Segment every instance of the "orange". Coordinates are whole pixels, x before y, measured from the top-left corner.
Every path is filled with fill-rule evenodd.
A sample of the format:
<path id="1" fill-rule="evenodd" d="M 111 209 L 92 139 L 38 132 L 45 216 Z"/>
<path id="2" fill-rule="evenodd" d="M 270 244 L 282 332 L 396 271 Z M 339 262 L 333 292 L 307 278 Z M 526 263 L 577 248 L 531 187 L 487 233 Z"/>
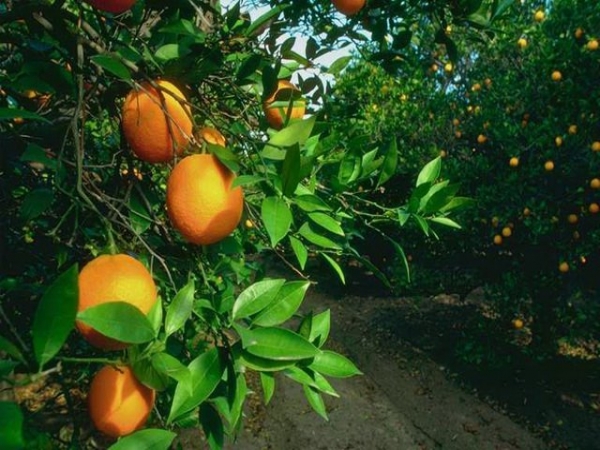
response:
<path id="1" fill-rule="evenodd" d="M 130 366 L 104 366 L 94 377 L 91 383 L 87 398 L 89 414 L 94 425 L 98 430 L 112 437 L 120 437 L 131 433 L 143 427 L 153 407 L 155 398 L 155 391 L 147 387 L 138 381 Z"/>
<path id="2" fill-rule="evenodd" d="M 599 48 L 599 44 L 598 40 L 594 39 L 592 40 L 590 40 L 587 44 L 587 49 L 591 51 L 594 51 L 598 49 Z"/>
<path id="3" fill-rule="evenodd" d="M 450 62 L 449 62 L 445 64 L 444 67 L 445 72 L 450 73 L 453 71 L 453 64 Z"/>
<path id="4" fill-rule="evenodd" d="M 591 214 L 595 214 L 599 212 L 600 210 L 600 206 L 596 203 L 595 202 L 590 204 L 588 209 Z"/>
<path id="5" fill-rule="evenodd" d="M 494 244 L 499 245 L 501 245 L 503 241 L 503 239 L 501 235 L 495 235 L 493 239 Z"/>
<path id="6" fill-rule="evenodd" d="M 563 142 L 563 141 L 562 137 L 558 136 L 555 139 L 555 143 L 557 147 L 558 147 L 562 146 Z"/>
<path id="7" fill-rule="evenodd" d="M 590 187 L 593 189 L 600 189 L 600 179 L 596 178 L 595 178 L 590 181 Z"/>
<path id="8" fill-rule="evenodd" d="M 528 46 L 526 45 L 528 44 L 526 39 L 524 38 L 520 38 L 519 40 L 518 38 L 517 45 L 522 49 L 523 49 Z"/>
<path id="9" fill-rule="evenodd" d="M 502 229 L 502 236 L 506 237 L 510 237 L 512 234 L 512 230 L 511 228 L 507 226 Z"/>
<path id="10" fill-rule="evenodd" d="M 486 78 L 484 81 L 484 85 L 485 84 L 487 88 L 490 88 L 492 84 L 492 80 L 490 78 Z"/>
<path id="11" fill-rule="evenodd" d="M 79 274 L 79 292 L 78 313 L 90 307 L 108 302 L 121 301 L 129 303 L 138 308 L 142 313 L 147 314 L 156 302 L 157 298 L 157 290 L 153 279 L 150 273 L 143 264 L 131 256 L 124 254 L 115 255 L 101 255 L 86 264 Z M 116 350 L 125 348 L 129 345 L 106 337 L 86 324 L 76 322 L 77 328 L 88 342 L 97 347 L 108 350 Z"/>
<path id="12" fill-rule="evenodd" d="M 562 80 L 562 74 L 560 71 L 556 70 L 552 72 L 551 76 L 552 80 L 557 82 Z"/>
<path id="13" fill-rule="evenodd" d="M 188 241 L 195 244 L 207 245 L 215 243 L 230 235 L 241 220 L 243 209 L 243 193 L 241 187 L 231 188 L 235 175 L 214 156 L 207 154 L 196 154 L 185 158 L 178 163 L 170 174 L 167 184 L 167 211 L 173 225 L 183 236 Z"/>
<path id="14" fill-rule="evenodd" d="M 499 219 L 499 218 L 495 216 L 493 218 L 492 216 L 491 222 L 492 226 L 496 227 L 497 225 L 498 227 Z"/>
<path id="15" fill-rule="evenodd" d="M 460 124 L 460 120 L 458 118 L 454 118 L 452 122 L 453 125 L 455 126 L 459 126 Z"/>
<path id="16" fill-rule="evenodd" d="M 594 141 L 591 146 L 592 151 L 600 151 L 600 141 Z"/>
<path id="17" fill-rule="evenodd" d="M 544 12 L 540 10 L 539 10 L 535 12 L 534 16 L 534 20 L 537 22 L 541 22 L 544 20 L 545 16 Z"/>
<path id="18" fill-rule="evenodd" d="M 366 0 L 332 0 L 332 4 L 338 11 L 347 16 L 351 16 L 357 13 L 365 6 Z"/>
<path id="19" fill-rule="evenodd" d="M 574 33 L 575 38 L 577 39 L 581 39 L 583 36 L 584 32 L 582 28 L 577 28 Z"/>
<path id="20" fill-rule="evenodd" d="M 119 14 L 127 10 L 131 9 L 134 4 L 136 0 L 84 0 L 88 3 L 97 9 L 115 14 Z"/>
<path id="21" fill-rule="evenodd" d="M 561 262 L 559 265 L 559 271 L 562 273 L 566 273 L 568 272 L 570 268 L 568 263 L 566 262 Z"/>
<path id="22" fill-rule="evenodd" d="M 477 142 L 480 144 L 484 144 L 487 140 L 487 137 L 485 135 L 481 134 L 479 134 L 477 138 Z"/>
<path id="23" fill-rule="evenodd" d="M 226 142 L 225 138 L 217 129 L 209 127 L 203 127 L 194 134 L 199 141 L 203 141 L 209 144 L 225 147 L 226 146 Z"/>
<path id="24" fill-rule="evenodd" d="M 554 165 L 553 161 L 549 160 L 550 161 L 546 161 L 544 165 L 544 168 L 546 171 L 550 171 L 554 170 Z"/>
<path id="25" fill-rule="evenodd" d="M 570 224 L 576 224 L 578 221 L 578 216 L 575 214 L 572 214 L 568 215 L 567 219 Z"/>
<path id="26" fill-rule="evenodd" d="M 569 134 L 573 135 L 577 134 L 577 125 L 572 124 L 572 125 L 569 126 L 568 131 Z"/>
<path id="27" fill-rule="evenodd" d="M 481 90 L 481 86 L 480 83 L 475 83 L 472 87 L 472 91 L 476 92 L 480 90 Z"/>
<path id="28" fill-rule="evenodd" d="M 279 80 L 276 90 L 271 95 L 263 104 L 263 108 L 267 121 L 272 128 L 281 129 L 289 116 L 290 120 L 295 119 L 300 119 L 304 116 L 306 108 L 304 99 L 300 98 L 294 98 L 301 92 L 298 88 L 290 82 L 286 80 Z M 292 99 L 291 112 L 290 109 L 290 99 Z M 277 103 L 276 106 L 272 104 Z"/>
<path id="29" fill-rule="evenodd" d="M 509 165 L 512 167 L 517 167 L 519 164 L 519 159 L 516 157 L 511 157 L 509 161 Z"/>
<path id="30" fill-rule="evenodd" d="M 513 323 L 513 327 L 518 330 L 518 329 L 522 329 L 524 325 L 524 323 L 522 319 L 514 319 L 512 323 Z"/>
<path id="31" fill-rule="evenodd" d="M 139 89 L 132 90 L 126 97 L 122 111 L 122 126 L 125 137 L 136 156 L 140 159 L 152 163 L 167 162 L 171 160 L 175 154 L 180 155 L 188 142 L 192 132 L 191 110 L 187 104 L 183 105 L 180 101 L 186 101 L 184 94 L 170 82 L 160 80 L 155 83 L 163 89 L 156 89 L 148 82 L 142 83 Z"/>

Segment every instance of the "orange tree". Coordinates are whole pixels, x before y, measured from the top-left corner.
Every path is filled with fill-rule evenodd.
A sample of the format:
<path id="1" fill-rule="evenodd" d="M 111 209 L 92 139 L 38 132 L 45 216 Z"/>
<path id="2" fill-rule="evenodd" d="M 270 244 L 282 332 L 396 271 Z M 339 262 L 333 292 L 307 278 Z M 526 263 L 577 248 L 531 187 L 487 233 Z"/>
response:
<path id="1" fill-rule="evenodd" d="M 241 430 L 248 371 L 256 372 L 267 403 L 273 395 L 277 372 L 300 383 L 313 410 L 327 418 L 322 395 L 337 395 L 326 377 L 348 377 L 361 373 L 348 358 L 324 348 L 330 329 L 329 311 L 304 314 L 295 330 L 285 324 L 297 314 L 310 283 L 304 271 L 310 258 L 320 258 L 341 281 L 345 281 L 343 262 L 348 257 L 363 259 L 356 249 L 362 230 L 369 228 L 386 237 L 382 223 L 397 226 L 401 204 L 380 204 L 353 191 L 359 179 L 371 190 L 380 189 L 395 176 L 399 153 L 394 140 L 381 147 L 366 140 L 342 143 L 315 106 L 327 87 L 317 75 L 300 80 L 300 89 L 281 84 L 318 54 L 311 40 L 303 57 L 291 51 L 289 40 L 279 44 L 277 26 L 262 34 L 290 5 L 277 6 L 252 22 L 236 3 L 223 12 L 215 1 L 117 1 L 33 1 L 5 2 L 0 8 L 0 86 L 2 226 L 0 288 L 0 379 L 10 399 L 0 402 L 0 447 L 5 448 L 83 445 L 92 432 L 86 409 L 107 447 L 120 437 L 114 448 L 148 446 L 168 449 L 177 428 L 202 426 L 211 449 L 221 447 L 225 438 Z M 420 169 L 413 197 L 414 215 L 423 226 L 457 226 L 449 216 L 454 195 L 440 179 L 441 159 L 437 157 Z M 49 401 L 38 411 L 19 406 L 19 393 L 33 382 L 57 386 L 66 408 Z M 297 274 L 297 281 L 266 275 L 262 261 L 270 253 Z M 371 148 L 364 156 L 357 153 L 367 141 Z M 57 420 L 44 422 L 45 414 L 54 415 Z M 149 420 L 150 428 L 133 433 Z M 395 239 L 386 238 L 402 254 Z M 87 406 L 83 403 L 91 377 Z"/>

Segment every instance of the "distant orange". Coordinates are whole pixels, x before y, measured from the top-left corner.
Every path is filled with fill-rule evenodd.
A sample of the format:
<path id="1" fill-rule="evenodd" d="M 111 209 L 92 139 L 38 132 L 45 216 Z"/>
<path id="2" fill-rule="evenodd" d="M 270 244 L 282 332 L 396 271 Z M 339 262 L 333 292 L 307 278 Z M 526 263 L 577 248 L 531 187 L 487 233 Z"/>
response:
<path id="1" fill-rule="evenodd" d="M 135 4 L 136 0 L 84 0 L 88 3 L 97 9 L 102 11 L 109 12 L 115 14 L 119 14 L 128 10 Z"/>
<path id="2" fill-rule="evenodd" d="M 332 3 L 336 9 L 344 15 L 349 16 L 353 15 L 357 13 L 365 6 L 366 0 L 332 0 Z"/>
<path id="3" fill-rule="evenodd" d="M 263 104 L 263 109 L 267 121 L 272 128 L 281 129 L 286 122 L 289 116 L 290 120 L 303 118 L 306 110 L 305 100 L 302 97 L 298 98 L 300 94 L 300 90 L 293 84 L 286 80 L 279 80 L 276 90 L 267 99 Z"/>

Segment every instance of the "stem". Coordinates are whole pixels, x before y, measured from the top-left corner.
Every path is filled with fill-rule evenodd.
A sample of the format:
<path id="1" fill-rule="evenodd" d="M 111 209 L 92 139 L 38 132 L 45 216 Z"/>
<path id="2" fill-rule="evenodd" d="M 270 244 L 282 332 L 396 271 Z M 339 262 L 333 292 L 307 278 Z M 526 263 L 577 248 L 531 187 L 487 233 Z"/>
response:
<path id="1" fill-rule="evenodd" d="M 57 360 L 68 363 L 98 363 L 107 365 L 111 365 L 115 366 L 121 364 L 122 360 L 117 360 L 106 358 L 90 358 L 68 357 L 56 357 Z"/>

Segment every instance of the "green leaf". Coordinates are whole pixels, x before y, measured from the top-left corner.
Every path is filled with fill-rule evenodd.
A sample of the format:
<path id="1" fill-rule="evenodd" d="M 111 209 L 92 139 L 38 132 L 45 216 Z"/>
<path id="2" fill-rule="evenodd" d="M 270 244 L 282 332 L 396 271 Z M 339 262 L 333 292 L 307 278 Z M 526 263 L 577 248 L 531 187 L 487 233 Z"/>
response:
<path id="1" fill-rule="evenodd" d="M 19 450 L 25 448 L 25 443 L 23 433 L 23 415 L 20 408 L 16 403 L 4 401 L 0 401 L 0 447 L 4 450 Z"/>
<path id="2" fill-rule="evenodd" d="M 334 270 L 340 279 L 341 283 L 345 285 L 345 276 L 343 270 L 335 260 L 325 253 L 320 253 L 321 255 L 329 264 Z"/>
<path id="3" fill-rule="evenodd" d="M 281 147 L 290 147 L 297 144 L 301 146 L 307 141 L 311 134 L 316 121 L 316 116 L 313 116 L 306 119 L 292 122 L 286 127 L 272 135 L 266 146 Z"/>
<path id="4" fill-rule="evenodd" d="M 325 405 L 321 394 L 314 388 L 307 385 L 303 385 L 304 394 L 313 410 L 322 417 L 326 420 L 328 420 L 328 417 Z"/>
<path id="5" fill-rule="evenodd" d="M 28 110 L 12 108 L 0 107 L 0 121 L 7 121 L 12 120 L 18 118 L 33 120 L 43 121 L 47 123 L 51 123 L 48 120 L 41 116 Z"/>
<path id="6" fill-rule="evenodd" d="M 429 219 L 432 222 L 438 223 L 445 226 L 457 229 L 461 229 L 462 227 L 457 223 L 451 219 L 450 219 L 446 217 L 434 217 Z"/>
<path id="7" fill-rule="evenodd" d="M 333 75 L 337 77 L 344 68 L 349 64 L 353 57 L 349 56 L 343 56 L 334 61 L 330 66 L 327 72 L 328 73 Z"/>
<path id="8" fill-rule="evenodd" d="M 467 207 L 475 204 L 475 200 L 471 198 L 465 197 L 454 197 L 445 205 L 439 211 L 443 213 L 459 208 Z"/>
<path id="9" fill-rule="evenodd" d="M 426 220 L 419 216 L 415 215 L 412 216 L 417 223 L 420 227 L 425 235 L 429 236 L 431 230 L 429 225 L 426 221 Z"/>
<path id="10" fill-rule="evenodd" d="M 207 441 L 211 450 L 220 450 L 223 448 L 224 440 L 224 430 L 223 423 L 220 416 L 213 406 L 210 403 L 206 402 L 200 405 L 199 418 Z"/>
<path id="11" fill-rule="evenodd" d="M 230 407 L 229 410 L 229 422 L 230 428 L 234 430 L 238 428 L 242 415 L 244 402 L 248 393 L 248 390 L 244 373 L 240 372 L 236 373 L 232 370 L 229 375 L 231 380 L 228 380 L 229 384 L 229 394 L 228 398 Z"/>
<path id="12" fill-rule="evenodd" d="M 264 402 L 267 406 L 273 396 L 275 388 L 275 378 L 272 373 L 260 372 L 260 378 L 263 394 Z"/>
<path id="13" fill-rule="evenodd" d="M 92 62 L 121 79 L 127 81 L 131 80 L 131 74 L 127 66 L 118 59 L 111 55 L 104 54 L 102 55 L 96 55 L 90 58 Z"/>
<path id="14" fill-rule="evenodd" d="M 337 220 L 326 214 L 321 212 L 308 213 L 308 217 L 315 223 L 327 230 L 331 232 L 340 236 L 345 236 L 344 231 Z"/>
<path id="15" fill-rule="evenodd" d="M 261 216 L 263 223 L 270 238 L 271 244 L 273 248 L 286 236 L 290 229 L 293 219 L 292 214 L 286 202 L 281 197 L 267 197 L 262 201 L 261 212 Z"/>
<path id="16" fill-rule="evenodd" d="M 167 44 L 160 47 L 155 53 L 155 58 L 163 62 L 166 62 L 173 59 L 177 59 L 182 58 L 186 56 L 191 52 L 188 46 L 184 46 L 180 44 Z"/>
<path id="17" fill-rule="evenodd" d="M 193 279 L 190 280 L 177 294 L 167 309 L 165 325 L 165 332 L 167 337 L 179 330 L 183 328 L 186 322 L 191 316 L 193 308 L 194 302 L 195 285 Z"/>
<path id="18" fill-rule="evenodd" d="M 274 372 L 283 370 L 294 365 L 296 361 L 280 360 L 271 360 L 253 355 L 245 350 L 240 350 L 235 353 L 235 358 L 241 365 L 250 369 L 258 371 L 262 373 L 265 372 Z"/>
<path id="19" fill-rule="evenodd" d="M 21 154 L 20 160 L 26 162 L 35 162 L 43 164 L 47 168 L 52 170 L 56 170 L 57 166 L 57 160 L 49 156 L 45 149 L 38 145 L 30 143 L 28 143 L 26 148 L 22 155 Z"/>
<path id="20" fill-rule="evenodd" d="M 137 378 L 141 383 L 154 390 L 159 391 L 163 391 L 168 387 L 170 380 L 167 374 L 156 369 L 153 365 L 150 359 L 146 358 L 135 360 L 132 365 L 133 370 Z"/>
<path id="21" fill-rule="evenodd" d="M 306 212 L 325 211 L 325 212 L 333 210 L 330 206 L 321 199 L 315 195 L 302 195 L 297 197 L 292 200 L 299 208 Z"/>
<path id="22" fill-rule="evenodd" d="M 1 379 L 10 375 L 13 371 L 19 364 L 18 362 L 10 360 L 0 359 L 0 379 Z"/>
<path id="23" fill-rule="evenodd" d="M 178 384 L 175 390 L 167 423 L 171 423 L 181 416 L 197 407 L 210 396 L 218 384 L 225 369 L 225 366 L 220 356 L 217 348 L 214 348 L 194 359 L 188 366 L 191 376 L 191 390 L 182 383 Z"/>
<path id="24" fill-rule="evenodd" d="M 392 139 L 388 145 L 385 155 L 384 160 L 382 164 L 377 184 L 377 187 L 381 186 L 394 176 L 396 171 L 398 160 L 398 152 L 396 139 Z"/>
<path id="25" fill-rule="evenodd" d="M 250 37 L 254 35 L 256 31 L 260 30 L 263 26 L 267 25 L 270 21 L 274 20 L 281 12 L 291 5 L 280 5 L 265 13 L 252 22 L 245 32 L 245 35 Z"/>
<path id="26" fill-rule="evenodd" d="M 147 209 L 138 192 L 134 190 L 131 194 L 129 200 L 129 217 L 133 230 L 138 234 L 142 234 L 150 228 L 152 221 Z"/>
<path id="27" fill-rule="evenodd" d="M 20 350 L 11 342 L 2 336 L 0 334 L 0 351 L 5 353 L 23 363 L 26 362 L 24 357 Z"/>
<path id="28" fill-rule="evenodd" d="M 190 20 L 180 18 L 170 22 L 159 29 L 159 32 L 167 34 L 171 34 L 182 35 L 192 37 L 196 39 L 196 42 L 202 42 L 205 36 L 204 32 L 195 26 Z"/>
<path id="29" fill-rule="evenodd" d="M 441 157 L 438 157 L 428 163 L 423 167 L 418 176 L 416 184 L 417 187 L 425 183 L 433 183 L 438 177 L 441 171 Z"/>
<path id="30" fill-rule="evenodd" d="M 137 431 L 132 434 L 121 438 L 114 444 L 109 447 L 109 450 L 137 450 L 141 449 L 148 450 L 167 450 L 171 448 L 171 444 L 177 435 L 173 432 L 162 429 L 145 429 Z"/>
<path id="31" fill-rule="evenodd" d="M 335 397 L 340 397 L 328 381 L 320 374 L 311 370 L 311 369 L 296 367 L 292 367 L 285 370 L 284 374 L 291 379 L 301 384 L 312 386 L 322 392 Z"/>
<path id="32" fill-rule="evenodd" d="M 496 10 L 492 12 L 492 17 L 491 17 L 490 21 L 492 21 L 499 17 L 513 4 L 515 0 L 503 0 L 497 5 Z"/>
<path id="33" fill-rule="evenodd" d="M 280 289 L 285 283 L 285 279 L 266 279 L 253 284 L 244 290 L 235 301 L 232 311 L 233 320 L 243 319 L 261 311 L 271 303 L 275 298 Z"/>
<path id="34" fill-rule="evenodd" d="M 298 334 L 286 329 L 276 328 L 259 328 L 250 331 L 247 335 L 243 343 L 246 350 L 253 355 L 263 358 L 280 361 L 294 361 L 313 357 L 318 353 L 318 349 L 312 344 Z"/>
<path id="35" fill-rule="evenodd" d="M 151 358 L 151 363 L 155 370 L 159 373 L 166 375 L 166 376 L 175 380 L 183 386 L 188 386 L 191 394 L 191 374 L 189 368 L 184 365 L 176 358 L 167 353 L 162 352 L 153 354 Z"/>
<path id="36" fill-rule="evenodd" d="M 234 180 L 231 186 L 231 190 L 238 186 L 246 186 L 258 183 L 265 181 L 265 177 L 254 175 L 238 175 Z"/>
<path id="37" fill-rule="evenodd" d="M 20 216 L 22 220 L 29 221 L 43 214 L 51 205 L 54 199 L 54 195 L 52 190 L 44 188 L 41 188 L 30 191 L 24 198 L 20 208 Z"/>
<path id="38" fill-rule="evenodd" d="M 362 373 L 349 359 L 342 355 L 332 351 L 325 350 L 317 354 L 309 367 L 310 368 L 322 374 L 338 378 L 345 378 L 357 375 L 361 375 Z"/>
<path id="39" fill-rule="evenodd" d="M 303 300 L 310 283 L 306 281 L 289 282 L 283 285 L 272 302 L 267 307 L 261 311 L 259 315 L 253 319 L 253 325 L 257 325 L 267 327 L 278 325 L 284 322 L 293 316 L 301 304 Z"/>
<path id="40" fill-rule="evenodd" d="M 301 165 L 300 150 L 298 145 L 294 145 L 287 150 L 285 158 L 283 162 L 281 173 L 282 185 L 282 191 L 284 196 L 291 196 L 294 192 L 301 179 Z"/>
<path id="41" fill-rule="evenodd" d="M 63 345 L 74 326 L 77 310 L 79 293 L 78 288 L 78 265 L 73 265 L 59 276 L 45 292 L 41 299 L 34 316 L 32 328 L 34 353 L 40 368 L 55 356 Z"/>
<path id="42" fill-rule="evenodd" d="M 317 347 L 321 347 L 326 341 L 329 335 L 330 329 L 330 311 L 329 309 L 311 317 L 310 323 L 307 323 L 307 329 L 302 330 L 305 323 L 304 320 L 300 328 L 301 334 Z"/>
<path id="43" fill-rule="evenodd" d="M 137 307 L 125 302 L 118 301 L 100 304 L 86 309 L 77 314 L 77 319 L 82 322 L 88 325 L 100 333 L 108 337 L 121 342 L 135 344 L 140 344 L 148 342 L 155 338 L 154 328 L 148 319 Z"/>
<path id="44" fill-rule="evenodd" d="M 312 243 L 323 248 L 338 250 L 342 250 L 342 246 L 327 237 L 315 232 L 309 224 L 310 223 L 306 222 L 302 226 L 298 231 L 299 234 L 307 240 Z"/>
<path id="45" fill-rule="evenodd" d="M 289 236 L 290 243 L 295 255 L 302 270 L 304 270 L 307 261 L 308 255 L 308 251 L 305 245 L 298 239 L 292 236 Z"/>
<path id="46" fill-rule="evenodd" d="M 153 328 L 156 337 L 159 333 L 162 325 L 163 315 L 162 299 L 158 296 L 157 300 L 148 313 L 147 317 Z"/>

